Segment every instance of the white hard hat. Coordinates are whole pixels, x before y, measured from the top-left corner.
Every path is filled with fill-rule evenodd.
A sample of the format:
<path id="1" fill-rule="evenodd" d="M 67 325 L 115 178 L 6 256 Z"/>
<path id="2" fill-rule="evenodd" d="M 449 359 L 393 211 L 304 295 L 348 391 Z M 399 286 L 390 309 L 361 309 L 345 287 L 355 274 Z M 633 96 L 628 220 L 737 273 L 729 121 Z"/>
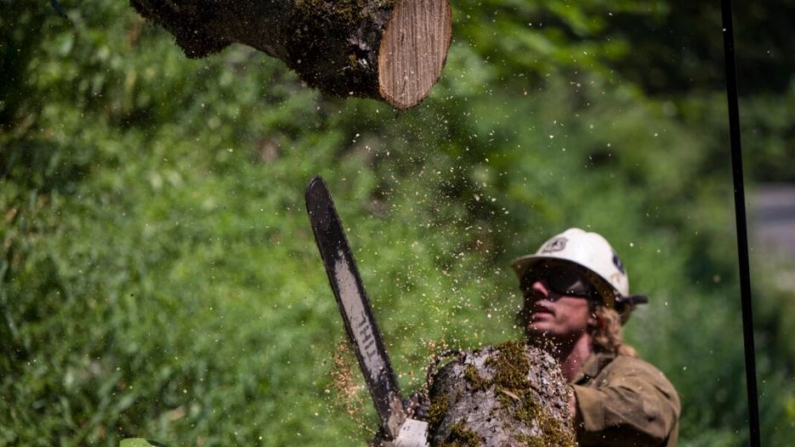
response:
<path id="1" fill-rule="evenodd" d="M 630 296 L 628 275 L 619 257 L 605 238 L 595 232 L 587 232 L 578 228 L 571 228 L 547 240 L 535 254 L 521 257 L 514 260 L 511 265 L 520 280 L 533 265 L 544 260 L 557 260 L 572 263 L 584 268 L 584 272 L 597 289 L 606 306 L 617 309 L 625 320 L 635 304 L 647 302 L 647 298 L 643 296 Z"/>

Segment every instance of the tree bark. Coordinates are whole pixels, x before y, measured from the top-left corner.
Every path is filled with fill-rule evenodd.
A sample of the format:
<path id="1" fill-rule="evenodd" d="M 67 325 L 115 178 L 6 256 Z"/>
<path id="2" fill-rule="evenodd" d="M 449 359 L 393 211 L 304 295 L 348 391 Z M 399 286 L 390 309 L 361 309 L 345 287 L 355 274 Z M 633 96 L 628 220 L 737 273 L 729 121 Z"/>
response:
<path id="1" fill-rule="evenodd" d="M 542 446 L 573 447 L 577 445 L 569 418 L 568 402 L 570 390 L 556 361 L 546 351 L 518 342 L 510 342 L 492 347 L 466 352 L 445 366 L 434 376 L 429 395 L 430 400 L 428 437 L 431 447 L 451 446 L 483 447 L 531 447 Z"/>
<path id="2" fill-rule="evenodd" d="M 199 58 L 218 52 L 233 43 L 245 44 L 284 61 L 307 84 L 327 94 L 373 98 L 385 101 L 401 111 L 412 107 L 424 99 L 441 74 L 451 42 L 451 11 L 448 0 L 131 0 L 131 4 L 142 16 L 159 24 L 172 34 L 188 57 Z"/>

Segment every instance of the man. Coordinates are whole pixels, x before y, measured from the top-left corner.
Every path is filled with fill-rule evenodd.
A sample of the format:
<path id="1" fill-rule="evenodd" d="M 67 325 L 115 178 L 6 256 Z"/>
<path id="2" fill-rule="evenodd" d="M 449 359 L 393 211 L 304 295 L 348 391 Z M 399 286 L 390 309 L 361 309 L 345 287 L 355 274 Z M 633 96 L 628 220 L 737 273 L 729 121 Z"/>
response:
<path id="1" fill-rule="evenodd" d="M 627 273 L 617 254 L 602 236 L 576 228 L 572 228 L 550 239 L 534 254 L 517 258 L 512 264 L 524 296 L 524 306 L 518 315 L 529 341 L 544 347 L 559 361 L 565 378 L 570 382 L 573 391 L 569 406 L 580 446 L 647 446 L 673 447 L 677 443 L 680 403 L 675 388 L 658 369 L 637 357 L 635 350 L 622 341 L 621 328 L 636 305 L 647 302 L 646 296 L 630 296 Z"/>

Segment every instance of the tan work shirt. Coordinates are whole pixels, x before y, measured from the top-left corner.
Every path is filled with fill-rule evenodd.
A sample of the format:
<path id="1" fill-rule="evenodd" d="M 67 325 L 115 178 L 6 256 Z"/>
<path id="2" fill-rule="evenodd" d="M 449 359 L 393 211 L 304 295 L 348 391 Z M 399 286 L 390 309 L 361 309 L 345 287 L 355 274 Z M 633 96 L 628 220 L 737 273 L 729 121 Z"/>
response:
<path id="1" fill-rule="evenodd" d="M 677 444 L 680 402 L 675 389 L 662 372 L 650 364 L 638 358 L 599 353 L 591 355 L 586 361 L 582 370 L 571 383 L 576 396 L 578 409 L 582 422 L 577 429 L 577 437 L 580 447 L 598 446 L 673 447 Z"/>

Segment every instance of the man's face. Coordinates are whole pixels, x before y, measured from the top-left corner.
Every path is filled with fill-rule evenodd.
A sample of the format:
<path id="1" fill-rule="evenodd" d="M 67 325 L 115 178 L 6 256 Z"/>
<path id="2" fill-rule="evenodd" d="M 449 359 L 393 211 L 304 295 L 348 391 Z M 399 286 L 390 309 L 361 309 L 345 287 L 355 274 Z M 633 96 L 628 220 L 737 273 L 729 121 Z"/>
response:
<path id="1" fill-rule="evenodd" d="M 524 306 L 521 317 L 525 325 L 524 330 L 530 338 L 541 337 L 560 343 L 577 340 L 581 336 L 587 333 L 590 326 L 597 323 L 592 316 L 593 304 L 592 299 L 593 290 L 591 285 L 574 270 L 561 266 L 541 266 L 534 267 L 534 271 L 524 277 L 521 284 L 521 288 L 524 295 Z"/>

